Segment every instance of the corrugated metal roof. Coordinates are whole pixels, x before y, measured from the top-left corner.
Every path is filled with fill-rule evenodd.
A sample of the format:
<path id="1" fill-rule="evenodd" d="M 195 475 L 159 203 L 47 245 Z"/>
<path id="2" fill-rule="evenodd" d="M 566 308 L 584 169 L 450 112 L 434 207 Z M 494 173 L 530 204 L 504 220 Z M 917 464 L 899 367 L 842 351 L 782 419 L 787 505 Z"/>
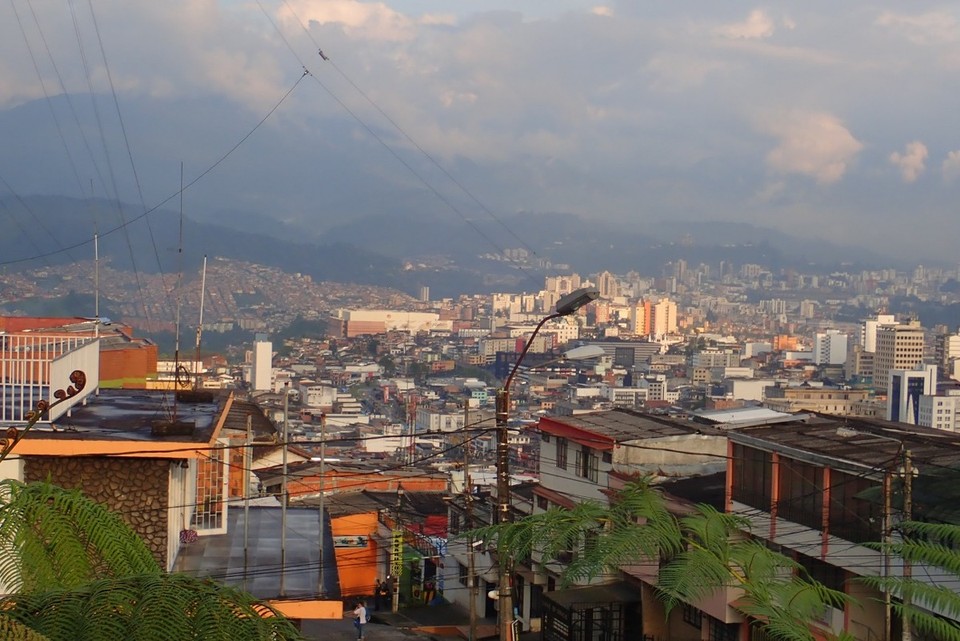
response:
<path id="1" fill-rule="evenodd" d="M 642 439 L 649 439 L 696 434 L 720 434 L 714 427 L 663 416 L 647 414 L 627 409 L 616 409 L 573 416 L 545 417 L 541 419 L 541 430 L 549 433 L 551 423 L 570 427 L 608 438 L 617 443 Z"/>

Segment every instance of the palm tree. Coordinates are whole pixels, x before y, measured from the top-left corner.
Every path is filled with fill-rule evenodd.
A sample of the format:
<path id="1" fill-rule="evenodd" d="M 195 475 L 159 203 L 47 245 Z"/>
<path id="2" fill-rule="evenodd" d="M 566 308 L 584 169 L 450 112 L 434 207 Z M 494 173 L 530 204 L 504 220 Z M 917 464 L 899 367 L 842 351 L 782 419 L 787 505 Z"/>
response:
<path id="1" fill-rule="evenodd" d="M 262 603 L 241 591 L 212 582 L 180 574 L 157 573 L 97 580 L 72 589 L 60 589 L 15 595 L 0 602 L 5 616 L 52 640 L 98 641 L 219 640 L 284 640 L 301 638 L 293 624 Z"/>
<path id="2" fill-rule="evenodd" d="M 0 600 L 0 630 L 14 639 L 64 641 L 143 639 L 153 641 L 189 639 L 238 640 L 293 640 L 302 638 L 294 625 L 269 607 L 243 592 L 195 577 L 164 573 L 143 541 L 116 515 L 76 490 L 67 490 L 48 483 L 22 483 L 8 479 L 0 482 L 0 583 L 13 593 Z"/>
<path id="3" fill-rule="evenodd" d="M 797 562 L 767 547 L 760 541 L 743 534 L 750 526 L 745 518 L 720 512 L 710 506 L 698 505 L 689 514 L 678 516 L 670 512 L 662 495 L 645 479 L 628 484 L 609 504 L 586 500 L 569 509 L 556 507 L 511 523 L 489 526 L 467 534 L 475 539 L 500 539 L 512 558 L 528 558 L 535 550 L 545 559 L 554 559 L 561 553 L 577 549 L 574 559 L 561 573 L 562 586 L 626 566 L 652 562 L 660 565 L 657 588 L 668 612 L 679 604 L 696 602 L 723 588 L 734 587 L 743 591 L 736 606 L 766 632 L 768 638 L 786 641 L 813 641 L 814 637 L 809 625 L 828 606 L 842 608 L 850 599 L 845 593 L 830 589 L 809 577 Z"/>
<path id="4" fill-rule="evenodd" d="M 862 581 L 882 592 L 888 591 L 899 596 L 901 600 L 892 603 L 893 610 L 900 616 L 904 626 L 910 625 L 916 631 L 940 641 L 960 641 L 960 593 L 943 584 L 947 582 L 955 585 L 960 579 L 960 526 L 949 524 L 906 521 L 899 525 L 900 541 L 887 544 L 873 544 L 872 547 L 902 559 L 912 565 L 927 566 L 922 572 L 919 567 L 906 576 L 862 577 Z M 937 580 L 922 581 L 922 577 L 929 577 L 928 568 L 937 568 L 950 577 L 937 576 Z M 945 616 L 939 616 L 932 612 L 939 612 Z"/>

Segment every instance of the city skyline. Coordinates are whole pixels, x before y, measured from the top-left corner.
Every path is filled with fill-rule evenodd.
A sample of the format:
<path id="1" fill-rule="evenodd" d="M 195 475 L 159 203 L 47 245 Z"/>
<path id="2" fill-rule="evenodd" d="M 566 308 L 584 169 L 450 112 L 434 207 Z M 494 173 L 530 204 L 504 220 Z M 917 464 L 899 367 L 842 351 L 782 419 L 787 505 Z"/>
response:
<path id="1" fill-rule="evenodd" d="M 0 130 L 9 142 L 0 158 L 3 191 L 118 197 L 152 207 L 178 190 L 180 161 L 189 184 L 243 139 L 239 147 L 185 193 L 188 209 L 212 217 L 220 211 L 256 212 L 319 233 L 331 226 L 369 213 L 433 213 L 460 222 L 485 250 L 480 231 L 504 213 L 558 211 L 640 225 L 671 218 L 757 223 L 806 237 L 863 245 L 898 257 L 951 258 L 960 225 L 952 207 L 960 187 L 960 144 L 952 79 L 960 66 L 960 24 L 955 11 L 932 3 L 849 3 L 828 9 L 796 2 L 769 8 L 750 3 L 639 7 L 627 3 L 533 2 L 513 11 L 508 3 L 337 2 L 222 3 L 140 6 L 107 3 L 73 10 L 15 3 L 3 9 L 0 75 Z"/>

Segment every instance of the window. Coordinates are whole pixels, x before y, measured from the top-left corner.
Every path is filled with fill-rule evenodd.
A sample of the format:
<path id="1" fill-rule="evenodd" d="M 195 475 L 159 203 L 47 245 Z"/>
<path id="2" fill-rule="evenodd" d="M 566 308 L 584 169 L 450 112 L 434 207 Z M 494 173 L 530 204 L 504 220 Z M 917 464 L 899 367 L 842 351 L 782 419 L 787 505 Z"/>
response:
<path id="1" fill-rule="evenodd" d="M 778 504 L 778 515 L 787 519 L 815 529 L 822 529 L 823 525 L 823 468 L 798 461 L 781 457 L 779 471 L 780 494 Z"/>
<path id="2" fill-rule="evenodd" d="M 772 498 L 772 458 L 769 452 L 734 443 L 733 452 L 733 499 L 766 512 L 770 510 Z"/>
<path id="3" fill-rule="evenodd" d="M 710 617 L 709 641 L 738 641 L 738 636 L 739 624 L 734 623 L 728 624 Z"/>
<path id="4" fill-rule="evenodd" d="M 541 437 L 542 441 L 543 442 L 548 443 L 551 441 L 551 437 L 549 433 L 544 432 Z"/>
<path id="5" fill-rule="evenodd" d="M 458 580 L 461 585 L 466 586 L 468 585 L 468 581 L 469 573 L 468 567 L 458 562 Z"/>
<path id="6" fill-rule="evenodd" d="M 575 463 L 575 471 L 576 475 L 587 479 L 593 482 L 598 482 L 598 477 L 599 459 L 595 453 L 589 448 L 584 446 L 576 452 Z"/>
<path id="7" fill-rule="evenodd" d="M 607 464 L 611 464 L 612 462 L 612 453 L 608 452 L 604 452 L 602 455 L 602 459 L 603 463 Z"/>
<path id="8" fill-rule="evenodd" d="M 567 469 L 568 450 L 567 445 L 567 440 L 564 438 L 558 438 L 556 442 L 556 466 L 561 469 Z"/>
<path id="9" fill-rule="evenodd" d="M 549 501 L 545 497 L 541 496 L 537 496 L 537 507 L 545 511 L 549 509 Z"/>
<path id="10" fill-rule="evenodd" d="M 702 612 L 698 609 L 689 604 L 684 603 L 682 609 L 683 621 L 691 625 L 699 631 L 702 626 Z"/>

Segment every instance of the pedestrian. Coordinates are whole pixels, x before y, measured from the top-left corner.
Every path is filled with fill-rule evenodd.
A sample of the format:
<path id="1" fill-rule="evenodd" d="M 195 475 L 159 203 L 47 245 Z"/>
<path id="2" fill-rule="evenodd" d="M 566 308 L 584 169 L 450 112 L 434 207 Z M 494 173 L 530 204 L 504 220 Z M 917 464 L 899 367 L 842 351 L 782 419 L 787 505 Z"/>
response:
<path id="1" fill-rule="evenodd" d="M 379 611 L 381 606 L 383 587 L 381 582 L 378 577 L 375 579 L 374 596 L 374 610 Z"/>
<path id="2" fill-rule="evenodd" d="M 363 600 L 359 600 L 354 610 L 354 624 L 357 629 L 358 635 L 357 637 L 358 641 L 364 641 L 364 626 L 367 622 L 367 610 Z"/>

